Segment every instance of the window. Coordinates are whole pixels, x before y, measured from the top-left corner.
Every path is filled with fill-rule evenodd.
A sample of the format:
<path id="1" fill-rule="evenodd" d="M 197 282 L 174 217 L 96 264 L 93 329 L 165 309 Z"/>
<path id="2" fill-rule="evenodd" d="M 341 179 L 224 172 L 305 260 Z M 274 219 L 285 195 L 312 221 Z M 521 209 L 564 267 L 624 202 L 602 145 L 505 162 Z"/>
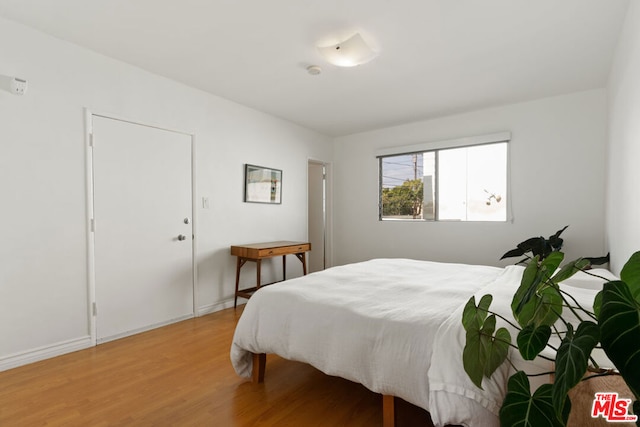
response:
<path id="1" fill-rule="evenodd" d="M 479 221 L 507 221 L 507 142 L 502 142 L 418 151 L 405 154 L 385 155 L 379 156 L 380 172 L 380 189 L 379 216 L 381 220 Z"/>

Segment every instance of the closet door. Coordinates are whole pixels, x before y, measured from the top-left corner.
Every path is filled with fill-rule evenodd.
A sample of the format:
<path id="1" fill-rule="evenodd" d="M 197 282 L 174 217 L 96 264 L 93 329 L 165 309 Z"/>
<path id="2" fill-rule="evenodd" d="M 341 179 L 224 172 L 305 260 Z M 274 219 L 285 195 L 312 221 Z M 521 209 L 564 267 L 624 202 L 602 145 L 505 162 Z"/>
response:
<path id="1" fill-rule="evenodd" d="M 125 336 L 193 316 L 192 177 L 192 140 L 190 135 L 93 115 L 93 158 L 95 241 L 95 262 L 96 334 L 98 343 Z"/>

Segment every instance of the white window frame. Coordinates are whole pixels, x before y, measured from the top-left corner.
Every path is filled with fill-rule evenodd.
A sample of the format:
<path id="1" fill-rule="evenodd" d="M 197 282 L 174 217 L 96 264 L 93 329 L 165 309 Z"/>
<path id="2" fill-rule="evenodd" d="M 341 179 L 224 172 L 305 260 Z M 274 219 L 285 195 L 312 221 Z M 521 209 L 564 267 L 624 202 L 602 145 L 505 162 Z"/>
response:
<path id="1" fill-rule="evenodd" d="M 375 154 L 378 161 L 379 176 L 378 179 L 378 220 L 391 222 L 395 221 L 418 222 L 449 222 L 451 221 L 438 219 L 436 210 L 436 218 L 432 220 L 418 219 L 395 219 L 383 218 L 382 213 L 382 190 L 383 186 L 382 175 L 382 159 L 388 157 L 413 154 L 417 153 L 436 152 L 437 159 L 437 151 L 448 149 L 468 147 L 499 143 L 507 143 L 507 160 L 506 171 L 507 175 L 506 179 L 507 193 L 506 219 L 503 221 L 483 221 L 473 220 L 460 222 L 513 222 L 512 207 L 512 202 L 510 176 L 510 150 L 511 132 L 500 132 L 490 134 L 453 139 L 421 143 L 417 144 L 379 149 Z M 437 186 L 436 184 L 436 191 L 435 200 L 438 201 Z M 437 180 L 437 161 L 436 159 L 436 178 Z"/>

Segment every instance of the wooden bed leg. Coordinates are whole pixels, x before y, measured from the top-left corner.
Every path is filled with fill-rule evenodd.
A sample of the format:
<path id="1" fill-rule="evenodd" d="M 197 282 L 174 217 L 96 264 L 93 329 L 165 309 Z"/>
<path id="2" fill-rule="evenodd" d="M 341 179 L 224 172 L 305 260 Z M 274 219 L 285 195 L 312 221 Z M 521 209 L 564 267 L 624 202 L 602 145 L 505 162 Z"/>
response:
<path id="1" fill-rule="evenodd" d="M 388 395 L 383 395 L 383 427 L 395 427 L 396 423 L 395 408 L 395 400 L 394 396 Z"/>
<path id="2" fill-rule="evenodd" d="M 257 354 L 253 353 L 252 382 L 257 383 L 263 383 L 264 379 L 266 363 L 266 354 L 262 353 L 263 354 Z"/>

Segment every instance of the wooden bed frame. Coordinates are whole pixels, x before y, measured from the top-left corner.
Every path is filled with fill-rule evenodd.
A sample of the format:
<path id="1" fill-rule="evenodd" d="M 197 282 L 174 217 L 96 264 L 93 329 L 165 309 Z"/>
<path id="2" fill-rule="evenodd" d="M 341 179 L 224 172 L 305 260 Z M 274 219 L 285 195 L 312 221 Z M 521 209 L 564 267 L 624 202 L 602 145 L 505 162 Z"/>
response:
<path id="1" fill-rule="evenodd" d="M 382 404 L 383 416 L 383 427 L 395 427 L 396 423 L 395 408 L 395 398 L 391 395 L 382 395 L 383 400 Z M 266 369 L 266 354 L 262 353 L 258 354 L 252 353 L 253 364 L 252 371 L 252 382 L 257 383 L 263 383 Z"/>

